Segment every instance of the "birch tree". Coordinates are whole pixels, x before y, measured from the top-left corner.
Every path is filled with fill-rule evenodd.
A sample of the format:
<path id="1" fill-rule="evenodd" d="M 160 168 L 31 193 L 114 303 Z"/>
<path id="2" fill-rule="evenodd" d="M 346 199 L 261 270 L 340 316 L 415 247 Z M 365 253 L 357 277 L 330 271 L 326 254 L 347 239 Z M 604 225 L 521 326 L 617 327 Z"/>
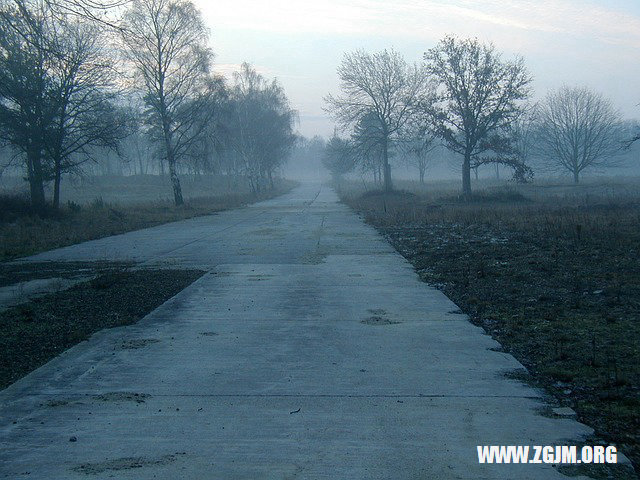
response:
<path id="1" fill-rule="evenodd" d="M 147 110 L 145 115 L 153 138 L 161 144 L 164 159 L 167 163 L 176 205 L 182 205 L 184 201 L 178 173 L 178 165 L 187 155 L 193 144 L 203 132 L 207 122 L 202 122 L 202 117 L 207 109 L 211 86 L 209 72 L 213 51 L 207 46 L 208 32 L 199 11 L 190 0 L 134 0 L 124 17 L 122 32 L 126 57 L 135 68 L 138 88 L 142 91 Z"/>

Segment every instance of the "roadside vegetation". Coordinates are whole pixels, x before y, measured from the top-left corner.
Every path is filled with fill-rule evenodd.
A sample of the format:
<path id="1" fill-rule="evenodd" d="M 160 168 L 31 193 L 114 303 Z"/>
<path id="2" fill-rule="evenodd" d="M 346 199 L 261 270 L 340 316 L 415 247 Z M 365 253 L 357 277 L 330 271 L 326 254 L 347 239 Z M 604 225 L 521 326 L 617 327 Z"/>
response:
<path id="1" fill-rule="evenodd" d="M 46 215 L 32 208 L 28 198 L 12 195 L 0 195 L 0 261 L 24 256 L 81 242 L 170 222 L 214 213 L 283 194 L 295 186 L 294 182 L 276 179 L 272 189 L 256 192 L 251 191 L 247 186 L 228 189 L 222 184 L 226 179 L 205 178 L 193 179 L 186 183 L 197 196 L 186 198 L 183 205 L 178 206 L 158 193 L 164 191 L 162 178 L 155 176 L 149 178 L 144 182 L 134 176 L 130 177 L 110 178 L 104 180 L 96 179 L 92 185 L 80 185 L 68 191 L 68 196 L 77 200 L 68 200 L 64 207 L 49 210 Z M 217 195 L 208 194 L 210 184 L 216 182 Z M 98 195 L 90 200 L 88 191 Z"/>
<path id="2" fill-rule="evenodd" d="M 13 0 L 0 3 L 0 188 L 18 178 L 22 190 L 27 190 L 32 211 L 46 218 L 53 211 L 64 210 L 68 180 L 101 175 L 155 175 L 169 180 L 165 188 L 179 208 L 192 193 L 182 182 L 190 176 L 213 175 L 233 178 L 235 194 L 242 194 L 246 188 L 257 195 L 273 189 L 298 137 L 293 130 L 298 117 L 277 79 L 268 79 L 245 61 L 228 79 L 215 71 L 208 29 L 198 8 L 189 0 L 144 0 L 108 2 Z M 212 188 L 204 196 L 219 196 L 222 191 Z"/>
<path id="3" fill-rule="evenodd" d="M 471 199 L 462 197 L 453 185 L 397 183 L 403 189 L 388 194 L 380 190 L 366 191 L 362 184 L 344 182 L 338 187 L 342 200 L 364 216 L 367 222 L 375 226 L 406 259 L 412 263 L 421 279 L 442 291 L 527 368 L 531 375 L 528 380 L 543 387 L 563 404 L 576 410 L 579 420 L 593 427 L 600 438 L 617 446 L 631 458 L 637 470 L 640 463 L 640 262 L 640 192 L 638 179 L 587 183 L 580 187 L 558 183 L 500 186 L 480 183 Z"/>

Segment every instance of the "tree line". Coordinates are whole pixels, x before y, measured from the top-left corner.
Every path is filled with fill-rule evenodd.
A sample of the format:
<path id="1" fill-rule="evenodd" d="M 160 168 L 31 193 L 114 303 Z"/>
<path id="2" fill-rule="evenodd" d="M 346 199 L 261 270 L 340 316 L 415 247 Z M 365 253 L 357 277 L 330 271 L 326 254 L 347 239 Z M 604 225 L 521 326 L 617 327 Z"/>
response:
<path id="1" fill-rule="evenodd" d="M 336 176 L 350 172 L 358 165 L 380 179 L 386 191 L 392 190 L 390 157 L 409 158 L 418 169 L 422 183 L 431 153 L 441 146 L 456 154 L 461 162 L 463 195 L 471 196 L 471 172 L 483 165 L 494 164 L 508 166 L 519 183 L 533 179 L 532 158 L 543 159 L 546 167 L 569 172 L 577 184 L 584 169 L 613 164 L 618 154 L 635 139 L 610 101 L 600 94 L 584 87 L 562 87 L 537 104 L 530 103 L 532 78 L 520 56 L 506 61 L 494 45 L 447 35 L 434 47 L 425 52 L 421 64 L 409 64 L 395 50 L 384 50 L 373 54 L 359 50 L 345 55 L 337 70 L 342 95 L 325 97 L 326 109 L 349 135 L 344 139 L 335 134 L 327 143 L 322 162 Z"/>
<path id="2" fill-rule="evenodd" d="M 209 45 L 209 33 L 197 8 L 188 0 L 142 0 L 87 3 L 73 0 L 0 0 L 0 145 L 9 151 L 9 165 L 22 169 L 29 185 L 31 202 L 36 210 L 43 212 L 48 203 L 44 188 L 51 184 L 53 192 L 50 205 L 59 208 L 61 176 L 79 172 L 83 165 L 113 152 L 122 158 L 140 157 L 150 155 L 169 176 L 176 206 L 184 202 L 179 174 L 185 170 L 228 174 L 245 178 L 255 192 L 273 186 L 273 177 L 295 142 L 294 128 L 297 116 L 277 80 L 268 80 L 245 62 L 229 81 L 213 72 L 213 53 Z"/>

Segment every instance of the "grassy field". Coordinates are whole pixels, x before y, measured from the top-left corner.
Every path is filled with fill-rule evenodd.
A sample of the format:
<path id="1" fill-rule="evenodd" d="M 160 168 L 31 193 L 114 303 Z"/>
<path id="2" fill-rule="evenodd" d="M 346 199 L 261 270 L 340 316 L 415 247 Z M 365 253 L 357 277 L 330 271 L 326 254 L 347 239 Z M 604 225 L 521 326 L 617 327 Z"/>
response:
<path id="1" fill-rule="evenodd" d="M 554 183 L 521 186 L 492 183 L 477 184 L 473 202 L 464 202 L 459 197 L 459 184 L 400 184 L 404 191 L 385 195 L 354 183 L 339 185 L 340 197 L 381 231 L 402 255 L 412 263 L 424 281 L 444 291 L 476 324 L 480 325 L 526 366 L 530 373 L 529 381 L 545 388 L 563 404 L 574 408 L 583 422 L 593 427 L 600 439 L 618 445 L 632 460 L 637 470 L 640 465 L 640 259 L 640 179 L 616 179 L 589 183 L 579 186 Z"/>
<path id="2" fill-rule="evenodd" d="M 154 176 L 137 177 L 115 177 L 88 179 L 64 190 L 67 199 L 60 211 L 43 218 L 30 212 L 28 199 L 16 195 L 15 188 L 5 184 L 4 195 L 0 195 L 0 261 L 11 259 L 85 241 L 183 219 L 209 214 L 280 195 L 293 188 L 294 182 L 279 180 L 274 189 L 258 194 L 251 193 L 244 183 L 218 177 L 200 177 L 183 180 L 186 205 L 175 207 L 171 199 L 171 190 L 166 178 Z"/>

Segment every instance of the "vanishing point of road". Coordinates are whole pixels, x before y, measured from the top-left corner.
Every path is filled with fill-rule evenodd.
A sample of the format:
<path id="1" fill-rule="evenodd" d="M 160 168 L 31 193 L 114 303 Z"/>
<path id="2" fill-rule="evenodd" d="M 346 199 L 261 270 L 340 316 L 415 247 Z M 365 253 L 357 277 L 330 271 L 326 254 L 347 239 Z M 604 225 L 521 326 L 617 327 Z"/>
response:
<path id="1" fill-rule="evenodd" d="M 509 373 L 523 368 L 513 357 L 498 350 L 499 345 L 471 323 L 443 293 L 421 282 L 411 267 L 378 233 L 338 200 L 331 188 L 306 184 L 281 197 L 242 208 L 75 245 L 30 257 L 30 261 L 133 260 L 140 267 L 199 268 L 208 273 L 135 325 L 102 331 L 0 392 L 0 478 L 61 479 L 410 479 L 566 478 L 550 465 L 479 465 L 477 445 L 576 445 L 592 431 L 570 416 L 552 415 L 543 393 L 512 378 Z"/>

